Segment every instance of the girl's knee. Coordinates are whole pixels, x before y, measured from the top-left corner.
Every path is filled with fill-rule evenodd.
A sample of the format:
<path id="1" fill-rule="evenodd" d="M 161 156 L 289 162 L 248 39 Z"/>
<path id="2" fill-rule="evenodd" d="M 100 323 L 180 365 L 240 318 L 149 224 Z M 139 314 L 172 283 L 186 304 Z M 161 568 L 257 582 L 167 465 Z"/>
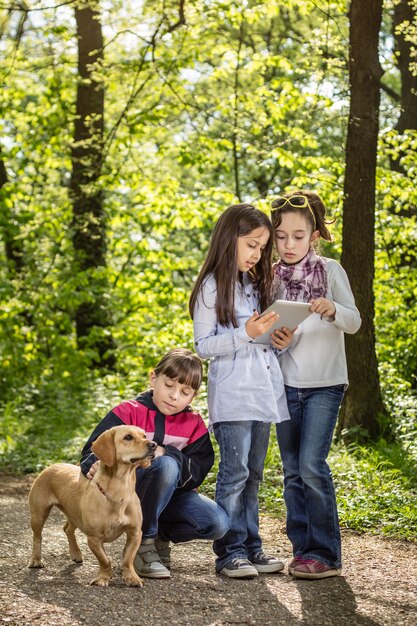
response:
<path id="1" fill-rule="evenodd" d="M 315 460 L 310 458 L 308 461 L 300 463 L 300 467 L 299 470 L 301 478 L 305 484 L 313 483 L 318 480 L 329 477 L 329 470 L 327 464 L 323 460 L 319 459 Z"/>
<path id="2" fill-rule="evenodd" d="M 174 458 L 169 456 L 164 455 L 156 459 L 157 463 L 155 470 L 160 473 L 167 482 L 174 482 L 178 483 L 180 475 L 179 468 L 178 464 Z"/>
<path id="3" fill-rule="evenodd" d="M 140 469 L 138 475 L 138 479 L 140 480 L 146 477 L 149 480 L 155 480 L 159 483 L 168 484 L 178 484 L 180 476 L 179 466 L 175 459 L 167 455 L 163 455 L 153 460 L 149 469 L 145 470 L 144 475 Z"/>

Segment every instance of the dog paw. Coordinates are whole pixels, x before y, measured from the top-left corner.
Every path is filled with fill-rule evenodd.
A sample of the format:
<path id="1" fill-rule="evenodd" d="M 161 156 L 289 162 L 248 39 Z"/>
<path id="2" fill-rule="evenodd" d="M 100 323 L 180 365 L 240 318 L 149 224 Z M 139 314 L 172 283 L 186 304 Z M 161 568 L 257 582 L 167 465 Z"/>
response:
<path id="1" fill-rule="evenodd" d="M 123 580 L 126 585 L 129 586 L 141 587 L 144 585 L 144 581 L 140 578 L 138 576 L 134 576 L 128 575 L 130 576 L 123 576 Z"/>
<path id="2" fill-rule="evenodd" d="M 72 556 L 71 554 L 71 557 L 72 561 L 78 564 L 82 564 L 83 563 L 83 559 L 82 555 L 78 556 Z"/>
<path id="3" fill-rule="evenodd" d="M 41 560 L 33 559 L 32 558 L 28 565 L 28 568 L 36 568 L 41 569 L 39 568 L 44 568 L 44 565 Z"/>
<path id="4" fill-rule="evenodd" d="M 106 587 L 109 585 L 109 578 L 101 578 L 99 577 L 91 581 L 90 585 Z"/>

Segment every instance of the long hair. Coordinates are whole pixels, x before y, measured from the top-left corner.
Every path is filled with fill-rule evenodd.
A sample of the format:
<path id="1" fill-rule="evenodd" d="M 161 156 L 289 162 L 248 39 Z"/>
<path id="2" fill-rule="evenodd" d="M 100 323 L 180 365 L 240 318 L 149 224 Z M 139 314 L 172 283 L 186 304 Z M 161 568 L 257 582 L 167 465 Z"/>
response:
<path id="1" fill-rule="evenodd" d="M 190 314 L 193 319 L 196 302 L 205 280 L 209 275 L 213 275 L 217 288 L 216 313 L 219 324 L 237 326 L 235 310 L 235 291 L 236 283 L 242 280 L 242 276 L 238 269 L 238 256 L 237 251 L 238 237 L 246 236 L 256 229 L 264 227 L 269 231 L 269 238 L 258 263 L 248 271 L 248 276 L 254 286 L 258 291 L 262 311 L 269 305 L 272 279 L 272 262 L 273 234 L 272 225 L 267 215 L 250 204 L 237 204 L 227 208 L 218 220 L 213 230 L 207 255 L 193 288 L 189 303 Z"/>

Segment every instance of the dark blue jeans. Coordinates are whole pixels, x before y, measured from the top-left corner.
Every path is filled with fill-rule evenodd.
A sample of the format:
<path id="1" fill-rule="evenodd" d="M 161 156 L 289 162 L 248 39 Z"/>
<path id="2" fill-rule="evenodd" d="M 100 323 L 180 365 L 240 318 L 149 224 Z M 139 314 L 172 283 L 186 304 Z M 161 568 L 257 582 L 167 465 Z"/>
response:
<path id="1" fill-rule="evenodd" d="M 284 471 L 284 497 L 287 509 L 287 533 L 293 547 L 293 555 L 317 560 L 336 568 L 341 568 L 341 541 L 335 493 L 331 472 L 326 460 L 330 449 L 333 433 L 344 392 L 344 385 L 303 389 L 286 386 L 287 399 L 291 420 L 277 424 L 277 434 Z"/>
<path id="2" fill-rule="evenodd" d="M 216 486 L 216 501 L 228 515 L 230 523 L 230 529 L 225 535 L 214 542 L 213 548 L 216 555 L 216 571 L 220 571 L 228 562 L 235 558 L 250 558 L 263 546 L 259 533 L 258 491 L 263 474 L 263 468 L 269 440 L 270 424 L 256 421 L 237 421 L 235 422 L 223 422 L 214 424 L 213 430 L 220 449 L 220 460 Z"/>
<path id="3" fill-rule="evenodd" d="M 224 511 L 213 501 L 195 491 L 190 491 L 175 493 L 178 486 L 180 476 L 177 462 L 171 457 L 164 455 L 154 460 L 149 468 L 137 470 L 137 476 L 136 491 L 141 501 L 143 516 L 142 530 L 144 538 L 152 538 L 158 534 L 164 539 L 177 543 L 200 539 L 214 540 L 223 536 L 229 528 L 228 518 Z"/>

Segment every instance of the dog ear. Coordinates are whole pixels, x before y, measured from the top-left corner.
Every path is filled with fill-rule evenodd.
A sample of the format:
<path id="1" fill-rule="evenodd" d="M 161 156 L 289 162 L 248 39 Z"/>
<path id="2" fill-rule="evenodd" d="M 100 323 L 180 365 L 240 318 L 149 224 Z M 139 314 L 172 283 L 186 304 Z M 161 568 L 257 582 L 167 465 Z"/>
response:
<path id="1" fill-rule="evenodd" d="M 95 455 L 107 466 L 111 467 L 115 464 L 116 458 L 115 443 L 114 439 L 115 435 L 114 429 L 110 429 L 101 434 L 92 444 L 92 450 Z"/>

